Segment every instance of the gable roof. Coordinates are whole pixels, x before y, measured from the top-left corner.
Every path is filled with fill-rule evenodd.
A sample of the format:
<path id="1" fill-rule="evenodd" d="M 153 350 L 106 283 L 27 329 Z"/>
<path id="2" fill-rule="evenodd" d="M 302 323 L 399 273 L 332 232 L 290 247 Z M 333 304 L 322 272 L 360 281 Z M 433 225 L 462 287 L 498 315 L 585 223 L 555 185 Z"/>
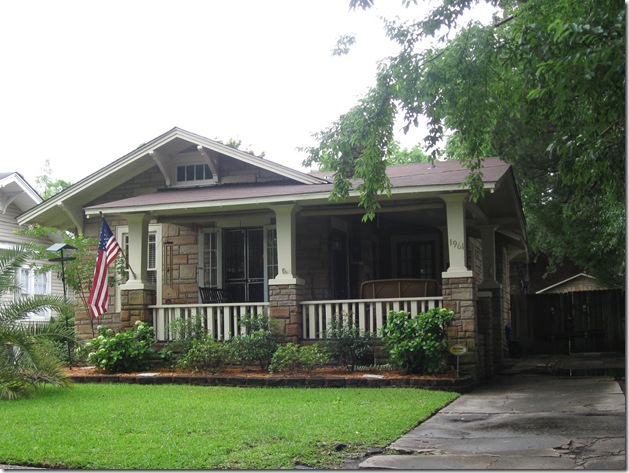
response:
<path id="1" fill-rule="evenodd" d="M 133 177 L 145 172 L 157 165 L 168 183 L 171 177 L 164 161 L 169 156 L 194 147 L 206 155 L 214 153 L 253 166 L 298 183 L 309 184 L 322 183 L 321 179 L 225 145 L 179 128 L 175 127 L 74 184 L 17 218 L 20 224 L 37 221 L 43 224 L 63 228 L 74 226 L 81 229 L 83 217 L 83 206 Z M 207 157 L 210 162 L 213 158 Z"/>
<path id="2" fill-rule="evenodd" d="M 14 204 L 19 208 L 21 212 L 25 212 L 38 204 L 43 200 L 34 188 L 17 172 L 0 172 L 0 213 L 5 214 L 9 205 Z"/>
<path id="3" fill-rule="evenodd" d="M 573 292 L 597 290 L 606 290 L 607 288 L 598 284 L 596 278 L 585 273 L 579 273 L 557 283 L 549 286 L 538 291 L 534 294 L 558 293 Z"/>

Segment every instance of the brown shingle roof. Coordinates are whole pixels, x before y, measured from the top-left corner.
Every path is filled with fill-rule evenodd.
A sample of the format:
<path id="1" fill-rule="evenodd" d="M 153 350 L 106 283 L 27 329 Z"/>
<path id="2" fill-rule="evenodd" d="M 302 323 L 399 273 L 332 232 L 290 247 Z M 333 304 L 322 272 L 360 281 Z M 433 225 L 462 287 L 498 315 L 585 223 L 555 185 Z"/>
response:
<path id="1" fill-rule="evenodd" d="M 176 188 L 163 189 L 151 194 L 143 195 L 88 207 L 93 210 L 105 208 L 140 207 L 145 206 L 233 200 L 304 195 L 309 194 L 329 194 L 332 188 L 332 183 L 312 184 L 235 184 L 190 188 Z M 448 186 L 457 185 L 463 182 L 469 171 L 457 161 L 436 162 L 434 168 L 428 163 L 418 163 L 394 166 L 390 166 L 387 170 L 393 189 L 400 189 L 412 187 L 421 187 Z M 502 178 L 510 166 L 497 158 L 486 158 L 483 167 L 483 181 L 487 184 L 496 182 Z M 331 173 L 317 172 L 311 174 L 320 178 L 332 178 Z"/>

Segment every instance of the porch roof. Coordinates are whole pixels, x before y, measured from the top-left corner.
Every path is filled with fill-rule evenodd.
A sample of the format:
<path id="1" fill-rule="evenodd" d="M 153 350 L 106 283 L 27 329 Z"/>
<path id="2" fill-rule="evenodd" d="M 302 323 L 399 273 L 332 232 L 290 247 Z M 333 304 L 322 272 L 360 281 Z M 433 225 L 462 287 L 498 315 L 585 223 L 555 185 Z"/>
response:
<path id="1" fill-rule="evenodd" d="M 318 182 L 308 183 L 226 184 L 191 188 L 161 189 L 151 193 L 90 206 L 85 209 L 86 215 L 149 211 L 158 212 L 184 208 L 192 211 L 196 208 L 207 207 L 225 207 L 266 204 L 270 205 L 286 202 L 316 203 L 327 201 L 332 187 L 331 174 L 323 172 L 309 173 Z M 392 195 L 401 197 L 407 194 L 417 195 L 453 191 L 461 191 L 460 185 L 470 172 L 457 161 L 443 161 L 431 166 L 427 163 L 417 163 L 405 165 L 391 166 L 386 170 L 392 185 Z M 484 188 L 493 191 L 509 171 L 510 166 L 498 158 L 486 158 L 482 169 Z M 355 189 L 358 182 L 354 182 Z"/>

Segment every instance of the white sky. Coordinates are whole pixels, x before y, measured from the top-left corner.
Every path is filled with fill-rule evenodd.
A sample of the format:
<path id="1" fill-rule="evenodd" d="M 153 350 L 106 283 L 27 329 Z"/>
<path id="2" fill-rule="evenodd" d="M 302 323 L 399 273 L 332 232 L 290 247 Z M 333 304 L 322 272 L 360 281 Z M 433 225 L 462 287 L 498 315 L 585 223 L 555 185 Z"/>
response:
<path id="1" fill-rule="evenodd" d="M 401 0 L 381 0 L 375 4 L 389 5 L 390 10 L 349 11 L 348 0 L 54 0 L 4 0 L 0 2 L 0 127 L 2 134 L 0 172 L 20 172 L 33 187 L 48 158 L 52 171 L 52 178 L 75 182 L 176 126 L 212 139 L 241 138 L 243 148 L 266 153 L 266 158 L 299 170 L 305 156 L 295 148 L 313 143 L 310 135 L 327 127 L 358 100 L 374 82 L 377 61 L 397 50 L 385 38 L 379 14 L 417 15 L 419 8 L 402 9 Z M 332 57 L 331 52 L 339 35 L 354 32 L 358 41 L 348 56 Z M 403 147 L 411 147 L 421 139 L 419 131 L 411 136 L 398 135 Z"/>

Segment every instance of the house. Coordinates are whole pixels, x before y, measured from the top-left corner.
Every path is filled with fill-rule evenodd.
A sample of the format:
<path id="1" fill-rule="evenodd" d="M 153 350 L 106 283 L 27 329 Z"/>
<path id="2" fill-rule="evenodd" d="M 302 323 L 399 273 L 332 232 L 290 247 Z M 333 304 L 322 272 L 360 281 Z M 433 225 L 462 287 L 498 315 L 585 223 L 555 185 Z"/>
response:
<path id="1" fill-rule="evenodd" d="M 18 216 L 41 203 L 42 199 L 34 188 L 17 172 L 0 172 L 0 249 L 7 249 L 14 248 L 19 245 L 31 242 L 53 245 L 53 240 L 43 240 L 16 234 L 20 226 L 17 221 Z M 45 272 L 36 271 L 35 267 L 25 266 L 20 270 L 18 277 L 20 285 L 21 295 L 50 294 L 63 295 L 63 285 L 60 277 L 51 271 Z M 35 323 L 49 321 L 52 314 L 49 310 L 45 312 L 31 314 L 23 321 Z"/>
<path id="2" fill-rule="evenodd" d="M 450 342 L 468 347 L 460 362 L 479 379 L 489 376 L 500 366 L 505 348 L 504 327 L 509 321 L 509 264 L 527 259 L 526 235 L 519 196 L 511 167 L 496 157 L 486 159 L 482 170 L 485 195 L 475 203 L 461 184 L 469 172 L 457 162 L 422 163 L 389 167 L 387 171 L 392 185 L 390 197 L 383 196 L 376 218 L 366 223 L 355 192 L 346 200 L 334 202 L 329 199 L 332 183 L 329 173 L 303 173 L 178 128 L 173 128 L 22 214 L 18 220 L 20 224 L 38 223 L 97 237 L 104 217 L 129 257 L 130 276 L 110 292 L 110 309 L 99 322 L 119 330 L 129 328 L 139 319 L 154 324 L 159 340 L 169 339 L 168 325 L 174 318 L 200 314 L 217 338 L 229 338 L 237 329 L 237 319 L 247 312 L 266 311 L 277 321 L 287 340 L 306 342 L 318 339 L 332 316 L 349 313 L 364 329 L 376 333 L 386 319 L 389 310 L 423 311 L 438 305 L 453 309 L 458 316 L 449 330 Z M 360 292 L 363 283 L 376 280 L 433 281 L 437 294 L 398 293 L 396 297 L 368 298 Z M 221 288 L 228 291 L 229 301 L 202 302 L 199 287 Z M 91 337 L 87 314 L 76 315 L 77 334 Z"/>

